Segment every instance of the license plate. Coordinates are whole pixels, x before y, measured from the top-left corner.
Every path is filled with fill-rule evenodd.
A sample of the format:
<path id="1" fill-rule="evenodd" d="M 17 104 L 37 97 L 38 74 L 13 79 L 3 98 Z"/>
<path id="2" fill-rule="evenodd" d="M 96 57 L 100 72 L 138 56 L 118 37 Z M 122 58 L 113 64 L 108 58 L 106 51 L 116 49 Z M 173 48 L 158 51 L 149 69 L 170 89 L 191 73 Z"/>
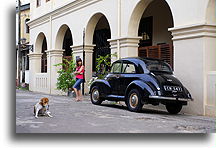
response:
<path id="1" fill-rule="evenodd" d="M 164 86 L 164 90 L 167 91 L 178 92 L 182 92 L 182 87 L 176 86 Z"/>

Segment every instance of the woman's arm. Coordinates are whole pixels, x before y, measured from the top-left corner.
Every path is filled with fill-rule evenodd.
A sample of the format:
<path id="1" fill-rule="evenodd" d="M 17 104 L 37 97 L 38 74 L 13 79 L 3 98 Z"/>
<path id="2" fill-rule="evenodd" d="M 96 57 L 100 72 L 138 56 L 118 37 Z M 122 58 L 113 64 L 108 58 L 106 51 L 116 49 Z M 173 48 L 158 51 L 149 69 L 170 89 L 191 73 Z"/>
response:
<path id="1" fill-rule="evenodd" d="M 82 72 L 84 68 L 84 66 L 83 66 L 78 70 L 80 71 L 75 71 L 74 74 L 76 75 L 83 74 L 83 72 Z"/>
<path id="2" fill-rule="evenodd" d="M 77 73 L 79 74 L 83 74 L 83 72 L 82 72 L 84 68 L 84 66 L 81 66 L 81 67 Z"/>

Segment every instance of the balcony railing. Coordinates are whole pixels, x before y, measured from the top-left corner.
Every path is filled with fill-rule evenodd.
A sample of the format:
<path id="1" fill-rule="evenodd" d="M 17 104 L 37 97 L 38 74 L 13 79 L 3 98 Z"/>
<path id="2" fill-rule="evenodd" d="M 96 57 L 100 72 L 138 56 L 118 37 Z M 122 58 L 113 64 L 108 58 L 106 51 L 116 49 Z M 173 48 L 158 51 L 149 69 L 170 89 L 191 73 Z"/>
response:
<path id="1" fill-rule="evenodd" d="M 36 90 L 34 91 L 41 92 L 47 93 L 48 91 L 48 74 L 46 73 L 38 73 L 36 74 L 35 75 L 35 88 Z"/>

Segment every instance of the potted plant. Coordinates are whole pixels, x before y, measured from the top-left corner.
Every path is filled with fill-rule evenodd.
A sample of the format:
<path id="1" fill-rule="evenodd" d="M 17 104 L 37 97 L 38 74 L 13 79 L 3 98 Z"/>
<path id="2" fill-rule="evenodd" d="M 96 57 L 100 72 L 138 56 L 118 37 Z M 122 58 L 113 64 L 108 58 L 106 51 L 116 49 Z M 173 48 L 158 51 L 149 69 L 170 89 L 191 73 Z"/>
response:
<path id="1" fill-rule="evenodd" d="M 95 80 L 99 79 L 102 79 L 107 75 L 110 70 L 111 64 L 111 56 L 117 57 L 117 56 L 116 52 L 115 54 L 109 54 L 105 56 L 100 56 L 97 58 L 96 59 L 96 76 L 92 77 L 93 78 L 89 80 L 88 83 L 87 82 L 89 89 L 91 85 Z"/>
<path id="2" fill-rule="evenodd" d="M 63 62 L 55 65 L 53 66 L 60 67 L 60 68 L 57 72 L 59 75 L 57 79 L 57 89 L 67 93 L 68 96 L 71 96 L 72 94 L 72 87 L 75 83 L 75 74 L 74 76 L 75 68 L 76 67 L 74 61 L 72 60 L 63 59 Z"/>

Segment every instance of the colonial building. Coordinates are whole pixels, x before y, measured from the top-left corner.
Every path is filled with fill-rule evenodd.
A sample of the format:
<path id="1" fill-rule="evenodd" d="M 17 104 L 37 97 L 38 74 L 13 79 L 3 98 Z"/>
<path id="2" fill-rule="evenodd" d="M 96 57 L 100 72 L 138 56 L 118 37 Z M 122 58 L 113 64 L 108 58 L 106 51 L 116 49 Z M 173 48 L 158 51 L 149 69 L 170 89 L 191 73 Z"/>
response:
<path id="1" fill-rule="evenodd" d="M 29 57 L 27 56 L 29 53 L 29 46 L 30 48 L 29 41 L 29 34 L 30 32 L 29 27 L 27 24 L 27 23 L 30 19 L 30 3 L 21 5 L 20 10 L 20 45 L 22 61 L 21 64 L 22 64 L 20 74 L 21 78 L 20 79 L 20 83 L 30 84 L 29 83 Z M 17 48 L 16 52 L 17 58 L 17 78 L 16 78 L 18 81 L 18 63 L 19 65 L 18 58 L 18 8 L 16 8 L 16 31 L 17 29 L 16 36 L 16 44 Z"/>
<path id="2" fill-rule="evenodd" d="M 125 57 L 147 57 L 160 58 L 166 61 L 172 65 L 174 73 L 189 90 L 194 98 L 194 102 L 189 103 L 189 106 L 185 107 L 183 112 L 194 114 L 215 116 L 216 64 L 216 40 L 215 42 L 216 34 L 215 0 L 183 0 L 179 1 L 175 0 L 63 0 L 31 0 L 31 20 L 29 24 L 30 28 L 30 42 L 34 47 L 33 52 L 29 53 L 30 63 L 30 90 L 40 92 L 51 94 L 59 94 L 60 92 L 56 90 L 57 74 L 58 69 L 54 65 L 62 62 L 63 56 L 83 56 L 83 32 L 85 29 L 85 57 L 86 77 L 87 81 L 92 78 L 92 74 L 95 70 L 95 60 L 97 56 L 115 52 L 118 56 L 111 59 L 114 60 Z M 88 87 L 84 90 L 88 93 Z"/>

